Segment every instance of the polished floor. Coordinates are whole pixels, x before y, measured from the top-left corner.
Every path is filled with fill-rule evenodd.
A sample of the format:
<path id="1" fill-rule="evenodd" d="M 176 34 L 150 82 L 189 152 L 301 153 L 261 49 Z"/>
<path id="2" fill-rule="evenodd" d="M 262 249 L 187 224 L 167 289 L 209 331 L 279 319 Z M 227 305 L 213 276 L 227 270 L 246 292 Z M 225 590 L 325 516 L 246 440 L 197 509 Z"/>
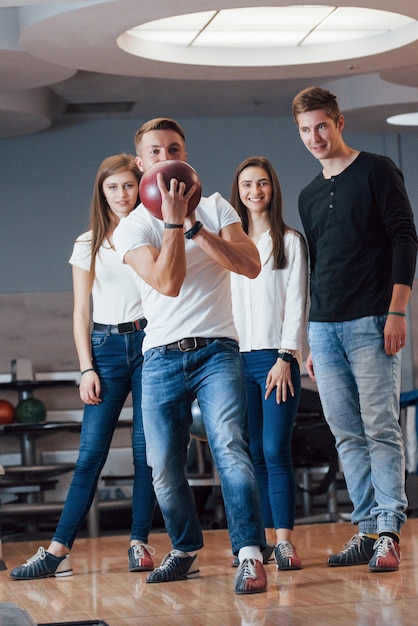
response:
<path id="1" fill-rule="evenodd" d="M 248 596 L 234 595 L 229 538 L 226 530 L 204 530 L 205 546 L 199 555 L 201 576 L 193 580 L 161 584 L 146 584 L 146 573 L 128 573 L 127 568 L 128 536 L 109 536 L 96 539 L 80 539 L 75 543 L 72 554 L 74 575 L 66 578 L 53 578 L 31 581 L 11 581 L 8 571 L 36 552 L 40 542 L 27 541 L 3 542 L 3 560 L 8 569 L 0 572 L 0 603 L 12 603 L 27 611 L 36 623 L 60 623 L 102 620 L 110 626 L 280 626 L 330 625 L 347 626 L 395 626 L 416 624 L 418 619 L 418 519 L 409 519 L 402 534 L 402 560 L 399 572 L 369 573 L 367 566 L 329 569 L 326 565 L 327 554 L 340 549 L 355 531 L 349 522 L 304 525 L 296 526 L 293 539 L 305 566 L 300 571 L 278 572 L 274 563 L 267 565 L 269 592 Z M 156 549 L 155 562 L 159 562 L 170 547 L 167 534 L 159 533 L 150 535 L 150 544 Z"/>

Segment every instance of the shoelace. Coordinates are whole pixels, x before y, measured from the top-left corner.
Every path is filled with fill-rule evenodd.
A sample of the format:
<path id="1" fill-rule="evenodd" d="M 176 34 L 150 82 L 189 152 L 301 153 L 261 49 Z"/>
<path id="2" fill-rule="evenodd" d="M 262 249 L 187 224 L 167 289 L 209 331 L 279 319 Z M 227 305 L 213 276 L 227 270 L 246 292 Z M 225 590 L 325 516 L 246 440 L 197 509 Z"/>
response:
<path id="1" fill-rule="evenodd" d="M 150 555 L 154 555 L 156 550 L 152 547 L 146 544 L 136 544 L 133 546 L 134 550 L 134 557 L 139 560 L 145 556 L 144 550 L 145 548 Z"/>
<path id="2" fill-rule="evenodd" d="M 39 560 L 41 560 L 45 559 L 46 553 L 45 549 L 43 547 L 39 547 L 39 548 L 36 554 L 29 558 L 25 564 L 23 565 L 26 566 L 26 567 Z"/>
<path id="3" fill-rule="evenodd" d="M 160 568 L 169 568 L 172 563 L 176 558 L 176 554 L 174 554 L 174 551 L 173 551 L 168 554 L 166 560 L 165 558 L 159 567 Z"/>
<path id="4" fill-rule="evenodd" d="M 377 558 L 381 557 L 386 558 L 390 551 L 399 562 L 400 560 L 395 548 L 393 538 L 386 536 L 381 536 L 375 543 L 373 548 L 377 551 L 376 556 Z"/>
<path id="5" fill-rule="evenodd" d="M 279 551 L 282 558 L 292 559 L 295 556 L 293 547 L 291 543 L 287 541 L 283 541 L 278 544 Z"/>
<path id="6" fill-rule="evenodd" d="M 355 546 L 359 549 L 360 548 L 361 538 L 359 535 L 353 535 L 353 536 L 345 545 L 344 543 L 343 550 L 340 552 L 344 553 L 348 552 L 353 546 Z"/>
<path id="7" fill-rule="evenodd" d="M 256 569 L 256 564 L 254 559 L 246 559 L 244 562 L 244 567 L 242 573 L 244 578 L 251 578 L 255 580 L 257 578 Z"/>

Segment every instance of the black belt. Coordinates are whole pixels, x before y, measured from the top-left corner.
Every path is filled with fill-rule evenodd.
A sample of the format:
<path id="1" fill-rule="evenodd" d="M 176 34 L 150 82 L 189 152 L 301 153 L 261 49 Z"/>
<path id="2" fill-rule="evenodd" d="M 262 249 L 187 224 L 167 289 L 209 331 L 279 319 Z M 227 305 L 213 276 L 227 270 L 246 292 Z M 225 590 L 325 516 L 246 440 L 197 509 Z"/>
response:
<path id="1" fill-rule="evenodd" d="M 211 343 L 217 339 L 211 338 L 211 339 L 199 337 L 191 337 L 189 338 L 184 338 L 178 341 L 168 344 L 164 346 L 167 350 L 178 350 L 182 352 L 186 352 L 195 350 L 201 347 L 207 346 Z"/>
<path id="2" fill-rule="evenodd" d="M 121 334 L 132 333 L 138 331 L 144 330 L 147 324 L 147 320 L 144 318 L 130 322 L 122 323 L 115 325 L 109 325 L 97 323 L 93 323 L 93 329 L 101 331 Z"/>

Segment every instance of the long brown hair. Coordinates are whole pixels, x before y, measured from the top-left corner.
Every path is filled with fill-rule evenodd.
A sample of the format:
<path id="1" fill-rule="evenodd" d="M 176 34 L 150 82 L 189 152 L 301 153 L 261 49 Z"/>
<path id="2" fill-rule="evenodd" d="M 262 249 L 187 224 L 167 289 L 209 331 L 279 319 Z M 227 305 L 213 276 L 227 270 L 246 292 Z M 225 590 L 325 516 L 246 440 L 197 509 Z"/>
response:
<path id="1" fill-rule="evenodd" d="M 270 233 L 273 245 L 272 253 L 274 269 L 282 269 L 286 267 L 287 263 L 284 247 L 284 236 L 287 231 L 292 229 L 286 225 L 283 219 L 282 208 L 282 195 L 279 180 L 274 168 L 267 158 L 260 156 L 254 156 L 246 159 L 239 164 L 236 170 L 233 178 L 230 201 L 232 205 L 237 211 L 241 219 L 244 231 L 248 234 L 249 230 L 249 221 L 248 210 L 240 198 L 238 179 L 242 171 L 249 167 L 260 167 L 265 171 L 272 185 L 272 195 L 270 204 L 268 210 L 270 225 Z"/>
<path id="2" fill-rule="evenodd" d="M 98 169 L 94 185 L 90 214 L 90 229 L 92 233 L 91 246 L 90 283 L 90 288 L 92 287 L 95 277 L 95 270 L 96 258 L 101 246 L 112 230 L 113 218 L 112 212 L 106 200 L 103 190 L 103 184 L 105 180 L 111 176 L 120 172 L 128 171 L 133 173 L 138 181 L 138 188 L 141 175 L 133 155 L 123 153 L 118 155 L 110 156 L 103 160 Z M 139 188 L 137 202 L 139 205 Z"/>

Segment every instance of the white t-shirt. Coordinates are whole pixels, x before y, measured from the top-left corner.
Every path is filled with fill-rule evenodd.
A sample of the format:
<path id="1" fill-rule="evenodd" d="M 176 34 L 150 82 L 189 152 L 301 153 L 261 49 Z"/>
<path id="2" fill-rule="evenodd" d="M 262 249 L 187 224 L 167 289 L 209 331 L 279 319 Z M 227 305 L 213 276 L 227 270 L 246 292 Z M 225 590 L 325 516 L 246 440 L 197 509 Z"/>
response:
<path id="1" fill-rule="evenodd" d="M 273 263 L 271 255 L 272 242 L 269 229 L 260 238 L 257 245 L 262 265 L 261 273 L 254 279 L 235 274 L 231 274 L 231 283 L 234 319 L 238 332 L 241 351 L 282 348 L 301 351 L 307 321 L 308 285 L 308 268 L 306 247 L 298 235 L 291 231 L 286 232 L 284 242 L 287 266 L 280 270 L 273 270 Z"/>
<path id="2" fill-rule="evenodd" d="M 174 342 L 186 337 L 203 337 L 207 338 L 224 337 L 239 339 L 233 322 L 230 283 L 230 272 L 217 263 L 192 240 L 185 239 L 187 268 L 184 282 L 177 297 L 165 296 L 139 278 L 145 316 L 148 321 L 146 336 L 144 342 L 144 351 L 150 348 Z M 146 245 L 161 249 L 164 226 L 162 221 L 154 217 L 142 204 L 129 215 L 122 219 L 114 233 L 114 245 L 123 260 L 127 251 Z M 207 198 L 202 198 L 196 210 L 196 219 L 201 221 L 207 230 L 219 234 L 222 228 L 240 221 L 239 216 L 233 208 L 218 192 Z"/>
<path id="3" fill-rule="evenodd" d="M 109 242 L 105 240 L 96 256 L 95 273 L 95 278 L 92 289 L 92 298 L 93 308 L 92 315 L 94 322 L 105 324 L 116 324 L 138 320 L 144 316 L 139 287 L 134 272 L 126 265 L 122 263 L 115 249 L 110 246 Z M 91 254 L 91 231 L 82 234 L 76 241 L 69 263 L 88 271 L 90 270 Z"/>

